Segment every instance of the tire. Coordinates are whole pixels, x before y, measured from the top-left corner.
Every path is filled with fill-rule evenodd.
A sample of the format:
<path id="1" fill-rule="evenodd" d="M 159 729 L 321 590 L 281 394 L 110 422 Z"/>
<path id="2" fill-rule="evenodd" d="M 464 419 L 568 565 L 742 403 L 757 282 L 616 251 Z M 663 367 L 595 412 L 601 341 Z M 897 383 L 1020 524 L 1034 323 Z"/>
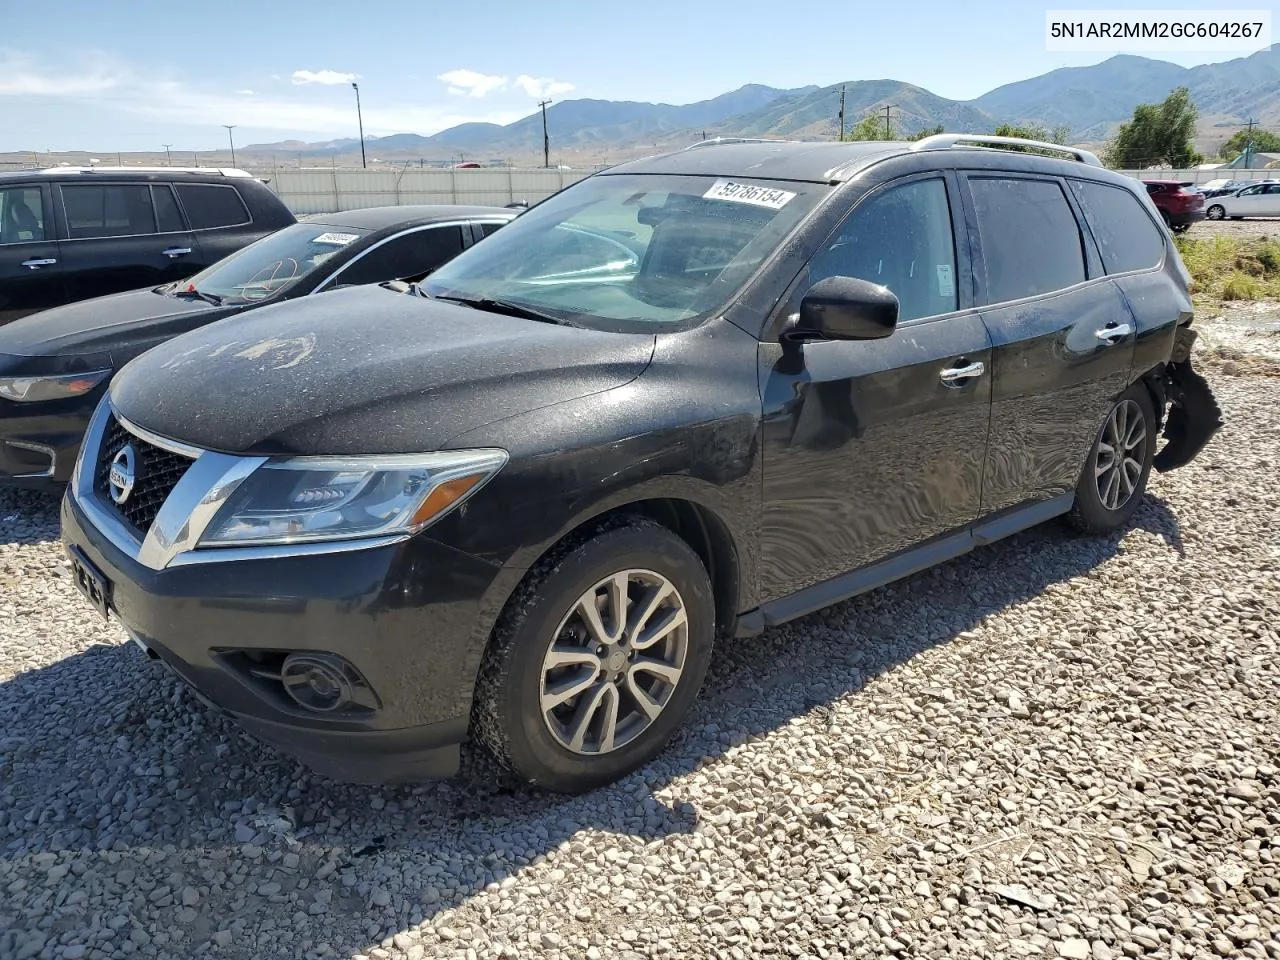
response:
<path id="1" fill-rule="evenodd" d="M 1080 532 L 1096 535 L 1112 533 L 1127 523 L 1142 501 L 1155 453 L 1157 424 L 1156 412 L 1149 392 L 1143 384 L 1137 382 L 1115 400 L 1100 426 L 1075 492 L 1075 502 L 1067 517 L 1068 522 Z M 1130 466 L 1108 466 L 1116 461 L 1106 453 L 1115 445 L 1117 431 L 1132 443 L 1125 461 Z M 1141 437 L 1133 424 L 1139 420 L 1141 424 Z"/>
<path id="2" fill-rule="evenodd" d="M 582 793 L 610 783 L 641 767 L 659 753 L 684 719 L 701 687 L 711 655 L 715 629 L 715 605 L 707 572 L 696 552 L 672 532 L 645 518 L 620 518 L 557 550 L 532 571 L 506 606 L 482 663 L 473 709 L 473 734 L 503 766 L 528 782 L 559 793 Z M 625 581 L 627 620 L 652 603 L 652 614 L 636 625 L 611 615 Z M 628 641 L 643 638 L 666 626 L 657 642 L 642 648 Z M 553 645 L 559 664 L 550 663 Z M 576 695 L 556 704 L 571 689 Z M 606 735 L 612 717 L 614 734 Z"/>
<path id="3" fill-rule="evenodd" d="M 1222 220 L 1225 216 L 1225 208 L 1219 204 L 1212 204 L 1206 211 L 1206 217 L 1211 220 Z"/>
<path id="4" fill-rule="evenodd" d="M 1183 234 L 1189 230 L 1189 224 L 1182 224 L 1171 227 L 1173 234 Z"/>

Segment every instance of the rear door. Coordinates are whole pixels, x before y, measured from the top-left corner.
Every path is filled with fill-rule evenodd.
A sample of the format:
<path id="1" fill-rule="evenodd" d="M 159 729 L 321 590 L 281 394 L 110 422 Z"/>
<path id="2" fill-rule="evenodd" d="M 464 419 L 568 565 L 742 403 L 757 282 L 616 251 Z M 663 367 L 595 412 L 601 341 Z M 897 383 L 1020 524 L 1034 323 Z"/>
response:
<path id="1" fill-rule="evenodd" d="M 35 183 L 0 187 L 0 325 L 33 312 L 65 303 L 60 245 L 57 239 L 48 184 Z"/>
<path id="2" fill-rule="evenodd" d="M 982 513 L 988 514 L 1030 501 L 1048 499 L 1074 490 L 1097 429 L 1113 398 L 1127 386 L 1133 359 L 1136 324 L 1117 286 L 1107 278 L 1091 241 L 1088 245 L 1066 184 L 1056 177 L 974 171 L 964 176 L 966 213 L 977 262 L 975 272 L 983 318 L 993 344 L 991 433 L 982 485 Z"/>
<path id="3" fill-rule="evenodd" d="M 1259 207 L 1256 216 L 1280 217 L 1280 184 L 1269 184 L 1264 186 L 1259 202 Z"/>
<path id="4" fill-rule="evenodd" d="M 956 282 L 968 273 L 967 246 L 954 244 L 954 228 L 959 219 L 953 181 L 936 173 L 896 180 L 861 199 L 798 278 L 785 310 L 794 313 L 805 290 L 828 276 L 852 276 L 888 286 L 900 299 L 899 327 L 882 340 L 761 343 L 759 360 L 764 410 L 764 468 L 762 542 L 763 600 L 775 599 L 884 558 L 968 524 L 977 517 L 989 421 L 991 351 L 989 339 L 967 286 Z"/>
<path id="5" fill-rule="evenodd" d="M 263 231 L 254 231 L 251 213 L 234 185 L 194 183 L 176 183 L 174 187 L 188 223 L 195 235 L 197 248 L 192 254 L 194 273 L 222 259 L 263 235 Z"/>
<path id="6" fill-rule="evenodd" d="M 195 239 L 185 229 L 168 185 L 142 182 L 100 182 L 60 183 L 57 189 L 66 238 L 63 243 L 64 274 L 68 300 L 75 301 L 122 291 L 153 287 L 186 277 L 194 271 L 190 260 Z"/>
<path id="7" fill-rule="evenodd" d="M 1229 199 L 1226 205 L 1228 216 L 1259 216 L 1264 208 L 1264 200 L 1263 195 L 1264 185 L 1255 185 L 1244 190 Z"/>

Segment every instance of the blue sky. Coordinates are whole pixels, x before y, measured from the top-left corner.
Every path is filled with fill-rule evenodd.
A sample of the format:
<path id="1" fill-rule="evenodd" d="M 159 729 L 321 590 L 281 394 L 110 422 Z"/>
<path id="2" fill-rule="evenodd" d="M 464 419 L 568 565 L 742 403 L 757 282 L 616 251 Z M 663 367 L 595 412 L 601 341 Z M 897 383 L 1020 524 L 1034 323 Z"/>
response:
<path id="1" fill-rule="evenodd" d="M 1111 55 L 1047 53 L 1044 38 L 1045 7 L 1070 7 L 1062 0 L 1040 5 L 1018 0 L 916 0 L 910 3 L 842 3 L 829 0 L 651 0 L 627 4 L 513 0 L 432 3 L 427 0 L 383 0 L 361 3 L 224 0 L 215 3 L 61 0 L 52 4 L 15 1 L 6 5 L 0 37 L 0 150 L 138 150 L 219 148 L 227 142 L 221 124 L 236 124 L 236 143 L 355 136 L 353 77 L 359 81 L 367 134 L 430 133 L 467 120 L 508 122 L 533 112 L 539 99 L 600 98 L 688 103 L 714 96 L 750 82 L 786 87 L 864 79 L 903 79 L 955 100 L 973 98 L 996 86 L 1063 67 L 1098 62 Z M 1259 4 L 1128 0 L 1125 9 L 1238 9 Z M 1186 65 L 1232 59 L 1242 53 L 1207 52 L 1199 54 L 1147 54 Z"/>

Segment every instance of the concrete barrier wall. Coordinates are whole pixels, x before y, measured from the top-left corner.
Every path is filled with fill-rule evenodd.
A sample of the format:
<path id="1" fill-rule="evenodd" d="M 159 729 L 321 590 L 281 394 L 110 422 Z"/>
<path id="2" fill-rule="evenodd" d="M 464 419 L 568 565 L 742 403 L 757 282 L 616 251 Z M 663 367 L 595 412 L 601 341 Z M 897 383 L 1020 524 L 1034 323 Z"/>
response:
<path id="1" fill-rule="evenodd" d="M 420 204 L 467 204 L 502 206 L 520 200 L 536 202 L 589 175 L 593 171 L 496 168 L 468 169 L 427 169 L 408 167 L 396 171 L 382 170 L 305 169 L 295 170 L 250 169 L 255 176 L 269 178 L 269 185 L 295 215 L 320 214 L 367 207 Z"/>

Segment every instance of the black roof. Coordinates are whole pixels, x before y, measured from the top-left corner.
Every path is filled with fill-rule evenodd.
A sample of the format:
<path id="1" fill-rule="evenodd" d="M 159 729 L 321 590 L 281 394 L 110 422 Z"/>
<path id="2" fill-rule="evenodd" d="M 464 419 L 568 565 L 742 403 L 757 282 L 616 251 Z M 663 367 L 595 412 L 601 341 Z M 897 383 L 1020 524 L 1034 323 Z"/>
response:
<path id="1" fill-rule="evenodd" d="M 894 141 L 824 142 L 776 141 L 710 143 L 671 153 L 620 164 L 607 170 L 604 174 L 678 174 L 788 180 L 824 183 L 848 179 L 853 173 L 878 159 L 909 151 L 910 144 Z"/>
<path id="2" fill-rule="evenodd" d="M 84 168 L 75 167 L 59 168 L 50 168 L 0 172 L 0 183 L 26 180 L 49 181 L 61 181 L 78 180 L 91 183 L 93 179 L 128 180 L 159 180 L 229 183 L 244 182 L 263 183 L 260 178 L 250 175 L 221 173 L 216 167 L 205 170 L 196 170 L 189 168 L 162 168 L 158 167 L 138 168 L 106 167 Z"/>
<path id="3" fill-rule="evenodd" d="M 305 217 L 305 222 L 311 223 L 370 230 L 375 230 L 412 223 L 427 223 L 454 220 L 489 219 L 510 219 L 520 211 L 497 207 L 440 204 L 436 205 L 419 205 L 387 206 L 357 209 L 329 214 L 318 214 Z"/>

